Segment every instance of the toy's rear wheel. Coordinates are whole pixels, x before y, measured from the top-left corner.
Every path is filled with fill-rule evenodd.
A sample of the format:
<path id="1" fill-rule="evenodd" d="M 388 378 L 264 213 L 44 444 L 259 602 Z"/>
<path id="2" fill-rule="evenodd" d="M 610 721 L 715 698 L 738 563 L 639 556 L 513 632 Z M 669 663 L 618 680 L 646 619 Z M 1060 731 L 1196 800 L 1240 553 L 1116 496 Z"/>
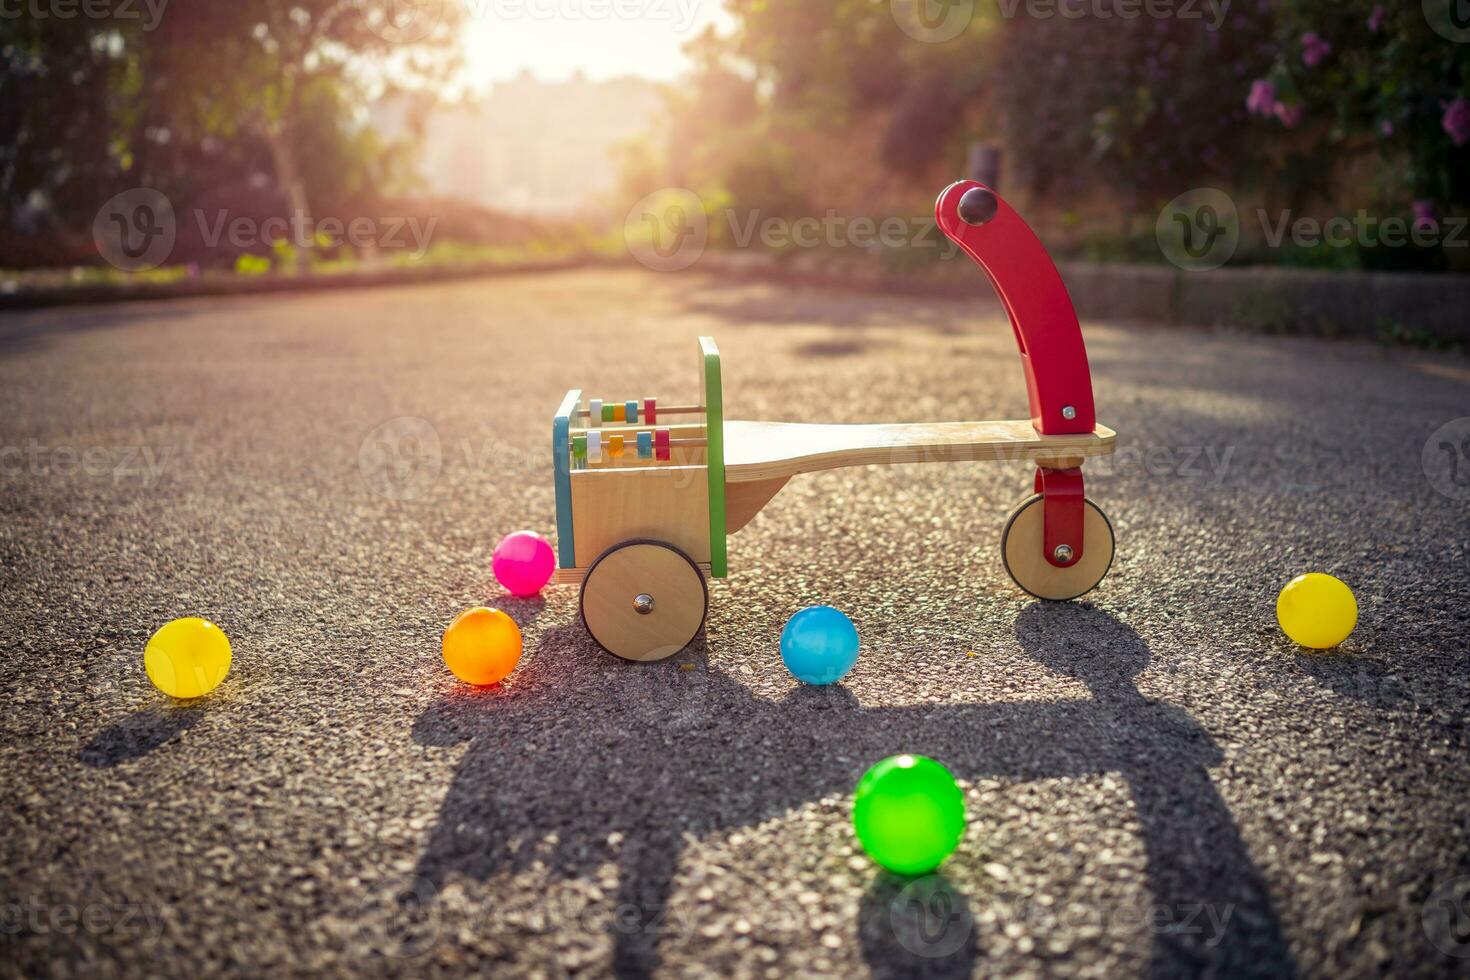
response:
<path id="1" fill-rule="evenodd" d="M 1098 584 L 1109 570 L 1114 555 L 1115 541 L 1112 526 L 1102 511 L 1091 499 L 1084 499 L 1083 554 L 1073 565 L 1066 567 L 1053 566 L 1044 556 L 1044 512 L 1042 495 L 1036 494 L 1021 502 L 1006 520 L 1001 539 L 1001 551 L 1007 572 L 1021 589 L 1038 598 L 1052 600 L 1070 600 L 1085 594 Z"/>
<path id="2" fill-rule="evenodd" d="M 654 540 L 633 540 L 615 545 L 596 559 L 589 568 L 581 588 L 581 614 L 588 632 L 602 648 L 623 659 L 646 662 L 660 660 L 679 652 L 697 636 L 706 616 L 708 596 L 703 575 L 696 563 L 678 548 Z"/>

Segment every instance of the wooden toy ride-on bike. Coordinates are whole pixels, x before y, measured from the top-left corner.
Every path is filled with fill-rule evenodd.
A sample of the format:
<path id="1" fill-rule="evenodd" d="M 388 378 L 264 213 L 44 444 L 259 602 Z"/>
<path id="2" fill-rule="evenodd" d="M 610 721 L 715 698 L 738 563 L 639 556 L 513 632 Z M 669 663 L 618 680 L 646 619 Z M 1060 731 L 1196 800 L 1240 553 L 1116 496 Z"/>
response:
<path id="1" fill-rule="evenodd" d="M 719 352 L 712 338 L 700 338 L 701 396 L 696 404 L 666 405 L 653 398 L 607 401 L 583 398 L 581 390 L 568 391 L 552 423 L 558 542 L 557 583 L 581 583 L 581 615 L 597 644 L 624 659 L 651 662 L 676 653 L 693 639 L 703 624 L 708 602 L 705 576 L 727 576 L 726 536 L 743 528 L 794 475 L 852 465 L 1028 459 L 1036 463 L 1034 494 L 1016 506 L 1001 531 L 1001 556 L 1008 573 L 1020 588 L 1041 599 L 1066 600 L 1087 592 L 1105 576 L 1114 555 L 1114 532 L 1102 511 L 1083 494 L 1082 459 L 1113 452 L 1116 433 L 1096 423 L 1089 367 L 1076 314 L 1056 267 L 1025 221 L 989 188 L 970 180 L 948 186 L 935 204 L 939 228 L 988 274 L 1010 318 L 1024 370 L 1032 418 L 1028 420 L 854 425 L 729 421 L 724 418 Z"/>

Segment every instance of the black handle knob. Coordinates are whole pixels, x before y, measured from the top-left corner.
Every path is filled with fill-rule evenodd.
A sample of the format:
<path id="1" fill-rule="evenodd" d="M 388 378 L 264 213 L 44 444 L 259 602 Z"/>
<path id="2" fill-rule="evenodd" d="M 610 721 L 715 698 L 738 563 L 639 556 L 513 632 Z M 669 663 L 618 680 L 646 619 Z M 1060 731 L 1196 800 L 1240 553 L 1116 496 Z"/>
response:
<path id="1" fill-rule="evenodd" d="M 983 187 L 974 187 L 964 193 L 959 201 L 957 210 L 960 218 L 970 225 L 982 225 L 994 218 L 998 211 L 998 199 L 992 191 Z"/>

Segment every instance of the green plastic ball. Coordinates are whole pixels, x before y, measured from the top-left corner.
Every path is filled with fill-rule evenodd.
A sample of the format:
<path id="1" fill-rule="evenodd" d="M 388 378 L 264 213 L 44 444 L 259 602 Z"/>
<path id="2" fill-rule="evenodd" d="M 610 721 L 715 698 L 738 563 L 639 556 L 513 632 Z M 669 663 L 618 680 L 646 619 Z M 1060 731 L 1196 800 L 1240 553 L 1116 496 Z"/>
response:
<path id="1" fill-rule="evenodd" d="M 965 830 L 966 821 L 963 794 L 950 772 L 938 762 L 924 756 L 905 754 L 884 759 L 870 768 L 856 786 L 852 815 L 854 828 L 862 847 L 878 864 L 898 874 L 917 875 L 933 871 L 955 850 Z"/>

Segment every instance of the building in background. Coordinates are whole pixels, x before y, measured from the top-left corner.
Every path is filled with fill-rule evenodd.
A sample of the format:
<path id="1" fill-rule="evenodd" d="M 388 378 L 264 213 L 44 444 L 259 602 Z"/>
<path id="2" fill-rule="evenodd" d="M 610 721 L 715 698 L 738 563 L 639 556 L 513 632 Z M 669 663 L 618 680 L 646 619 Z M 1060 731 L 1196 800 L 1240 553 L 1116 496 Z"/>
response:
<path id="1" fill-rule="evenodd" d="M 563 82 L 541 82 L 525 71 L 513 80 L 497 84 L 481 99 L 432 109 L 424 125 L 419 168 L 432 196 L 459 199 L 497 210 L 525 214 L 564 215 L 595 206 L 616 188 L 617 172 L 614 147 L 649 132 L 663 104 L 657 84 L 632 77 L 593 82 L 579 75 Z M 385 137 L 394 138 L 408 134 L 408 105 L 393 99 L 373 108 L 373 124 Z"/>

